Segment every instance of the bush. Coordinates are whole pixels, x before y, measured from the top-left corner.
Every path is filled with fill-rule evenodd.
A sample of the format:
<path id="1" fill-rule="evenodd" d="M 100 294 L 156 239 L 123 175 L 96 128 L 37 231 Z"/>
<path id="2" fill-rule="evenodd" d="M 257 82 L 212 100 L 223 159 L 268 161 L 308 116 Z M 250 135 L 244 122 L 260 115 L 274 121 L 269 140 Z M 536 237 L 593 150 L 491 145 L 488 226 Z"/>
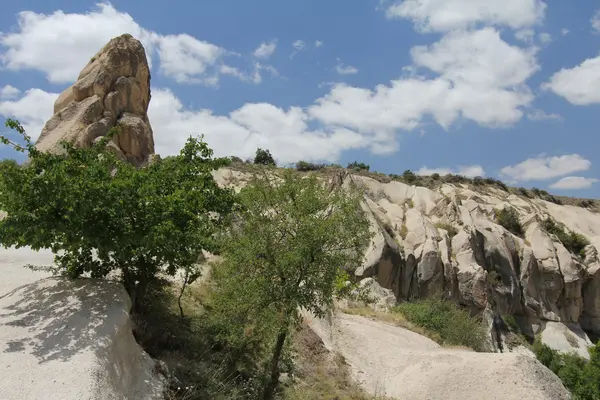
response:
<path id="1" fill-rule="evenodd" d="M 535 339 L 533 347 L 533 350 L 538 360 L 544 365 L 554 372 L 560 378 L 567 389 L 572 392 L 574 399 L 581 400 L 596 400 L 600 399 L 600 341 L 593 347 L 589 349 L 590 355 L 590 361 L 586 362 L 583 358 L 574 353 L 570 354 L 562 354 L 544 344 L 539 339 Z"/>
<path id="2" fill-rule="evenodd" d="M 347 165 L 347 169 L 350 169 L 358 171 L 368 171 L 370 170 L 370 166 L 363 163 L 359 163 L 356 161 L 352 162 Z"/>
<path id="3" fill-rule="evenodd" d="M 436 223 L 435 226 L 439 229 L 443 229 L 447 231 L 449 237 L 451 241 L 452 239 L 452 238 L 458 234 L 458 230 L 452 225 L 447 223 Z"/>
<path id="4" fill-rule="evenodd" d="M 299 171 L 316 171 L 325 168 L 325 164 L 315 164 L 304 161 L 298 161 L 296 164 L 296 169 Z"/>
<path id="5" fill-rule="evenodd" d="M 529 192 L 526 188 L 522 187 L 520 187 L 517 189 L 520 194 L 528 198 L 531 198 L 531 196 Z"/>
<path id="6" fill-rule="evenodd" d="M 551 217 L 547 217 L 542 223 L 543 228 L 550 234 L 555 235 L 568 251 L 575 255 L 583 257 L 585 247 L 590 244 L 589 240 L 584 236 L 575 232 L 566 232 L 563 227 L 555 222 Z"/>
<path id="7" fill-rule="evenodd" d="M 512 233 L 518 236 L 522 236 L 524 232 L 523 233 L 523 228 L 519 220 L 519 216 L 517 212 L 514 208 L 510 207 L 505 207 L 504 209 L 495 209 L 495 217 L 498 224 L 499 224 Z"/>
<path id="8" fill-rule="evenodd" d="M 254 164 L 266 165 L 270 165 L 275 166 L 276 164 L 274 159 L 269 150 L 265 150 L 260 148 L 258 148 L 254 159 Z"/>
<path id="9" fill-rule="evenodd" d="M 412 184 L 416 182 L 418 178 L 416 174 L 409 170 L 405 170 L 402 175 L 403 180 L 408 184 Z"/>
<path id="10" fill-rule="evenodd" d="M 241 164 L 245 162 L 239 157 L 235 156 L 231 156 L 229 157 L 232 163 Z"/>
<path id="11" fill-rule="evenodd" d="M 477 351 L 486 351 L 486 338 L 485 331 L 482 324 L 478 319 L 470 317 L 468 312 L 460 308 L 455 304 L 445 300 L 428 299 L 402 303 L 392 309 L 402 314 L 408 321 L 438 334 L 445 345 L 456 345 L 469 347 Z"/>
<path id="12" fill-rule="evenodd" d="M 440 174 L 438 173 L 433 173 L 431 176 L 432 179 L 435 180 L 440 180 Z"/>
<path id="13" fill-rule="evenodd" d="M 483 178 L 478 176 L 473 178 L 473 184 L 479 186 L 485 185 L 484 184 L 485 182 Z"/>

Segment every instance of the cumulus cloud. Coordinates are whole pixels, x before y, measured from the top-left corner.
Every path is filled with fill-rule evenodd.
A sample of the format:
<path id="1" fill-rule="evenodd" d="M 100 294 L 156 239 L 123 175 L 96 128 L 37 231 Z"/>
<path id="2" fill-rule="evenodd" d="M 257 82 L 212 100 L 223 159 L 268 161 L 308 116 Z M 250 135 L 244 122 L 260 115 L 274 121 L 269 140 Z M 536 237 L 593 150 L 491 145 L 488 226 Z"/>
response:
<path id="1" fill-rule="evenodd" d="M 425 165 L 416 172 L 419 175 L 423 175 L 428 176 L 436 173 L 443 176 L 444 175 L 451 174 L 460 175 L 468 177 L 485 176 L 485 172 L 483 168 L 479 165 L 472 165 L 468 166 L 459 166 L 455 168 L 447 168 L 443 167 L 439 168 L 429 168 Z"/>
<path id="2" fill-rule="evenodd" d="M 38 137 L 45 123 L 53 115 L 53 105 L 59 94 L 57 93 L 49 93 L 38 88 L 26 90 L 20 97 L 14 99 L 0 100 L 0 115 L 17 119 L 23 126 L 30 137 L 34 140 Z"/>
<path id="3" fill-rule="evenodd" d="M 555 178 L 576 172 L 588 170 L 591 166 L 590 161 L 577 154 L 570 154 L 561 156 L 547 157 L 543 155 L 535 158 L 530 158 L 520 163 L 513 166 L 508 166 L 501 169 L 501 176 L 517 182 L 523 181 L 544 180 Z"/>
<path id="4" fill-rule="evenodd" d="M 600 56 L 588 59 L 584 61 L 576 67 L 563 69 L 553 75 L 548 82 L 542 85 L 543 89 L 551 91 L 558 95 L 563 97 L 571 103 L 577 105 L 587 105 L 600 103 Z"/>
<path id="5" fill-rule="evenodd" d="M 484 1 L 464 0 L 405 0 L 397 2 L 386 9 L 387 18 L 400 18 L 412 20 L 419 31 L 444 31 L 472 27 L 478 24 L 505 25 L 515 29 L 525 28 L 539 23 L 543 20 L 546 6 L 542 0 L 488 0 Z"/>
<path id="6" fill-rule="evenodd" d="M 572 189 L 570 190 L 577 189 L 586 189 L 591 187 L 595 183 L 599 180 L 594 178 L 589 178 L 574 176 L 570 176 L 561 179 L 554 183 L 549 186 L 552 189 L 560 189 L 565 190 Z"/>
<path id="7" fill-rule="evenodd" d="M 254 52 L 253 55 L 258 58 L 264 59 L 268 59 L 275 51 L 277 45 L 276 40 L 273 40 L 269 42 L 264 42 L 260 44 Z"/>
<path id="8" fill-rule="evenodd" d="M 10 85 L 3 86 L 5 87 L 0 88 L 0 99 L 12 99 L 18 96 L 21 92 L 20 90 Z"/>
<path id="9" fill-rule="evenodd" d="M 18 14 L 18 31 L 7 33 L 0 33 L 0 47 L 5 49 L 0 55 L 0 65 L 10 70 L 34 69 L 43 72 L 51 83 L 61 84 L 71 82 L 94 54 L 112 38 L 128 32 L 141 41 L 145 48 L 151 64 L 153 53 L 158 53 L 161 73 L 179 82 L 211 84 L 218 82 L 222 65 L 227 66 L 223 57 L 231 53 L 216 45 L 198 39 L 186 34 L 164 35 L 142 28 L 129 14 L 119 11 L 109 3 L 98 3 L 92 11 L 80 14 L 57 11 L 47 14 L 24 11 Z"/>

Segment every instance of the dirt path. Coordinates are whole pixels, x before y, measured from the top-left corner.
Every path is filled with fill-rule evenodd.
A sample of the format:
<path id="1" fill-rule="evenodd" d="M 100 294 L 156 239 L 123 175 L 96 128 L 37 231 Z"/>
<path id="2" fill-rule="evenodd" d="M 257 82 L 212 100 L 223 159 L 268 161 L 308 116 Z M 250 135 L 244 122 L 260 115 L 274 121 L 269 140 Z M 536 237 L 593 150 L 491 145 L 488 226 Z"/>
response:
<path id="1" fill-rule="evenodd" d="M 307 317 L 309 325 L 321 338 L 329 350 L 340 352 L 350 365 L 353 377 L 364 389 L 373 394 L 413 400 L 456 399 L 473 400 L 490 399 L 515 400 L 568 399 L 569 395 L 556 376 L 532 358 L 516 354 L 477 353 L 465 350 L 444 349 L 429 339 L 405 329 L 359 316 L 340 313 L 333 317 L 332 323 Z"/>

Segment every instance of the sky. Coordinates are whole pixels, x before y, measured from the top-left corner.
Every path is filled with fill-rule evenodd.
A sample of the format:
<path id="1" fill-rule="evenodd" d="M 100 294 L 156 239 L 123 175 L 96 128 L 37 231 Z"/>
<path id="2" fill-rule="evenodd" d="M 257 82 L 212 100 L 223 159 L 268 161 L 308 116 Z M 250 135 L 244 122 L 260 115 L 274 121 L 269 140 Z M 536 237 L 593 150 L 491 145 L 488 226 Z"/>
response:
<path id="1" fill-rule="evenodd" d="M 3 4 L 0 20 L 0 119 L 17 118 L 35 140 L 52 113 L 53 103 L 60 93 L 73 83 L 82 68 L 97 51 L 113 37 L 129 32 L 143 43 L 151 66 L 152 99 L 147 112 L 155 134 L 156 152 L 164 156 L 178 153 L 189 136 L 202 135 L 218 156 L 252 157 L 258 147 L 269 149 L 281 166 L 301 160 L 345 164 L 356 160 L 369 164 L 374 171 L 400 174 L 407 169 L 423 174 L 452 172 L 470 176 L 495 177 L 515 186 L 536 187 L 561 195 L 600 198 L 600 3 L 596 0 L 557 0 L 291 0 L 147 1 L 19 0 Z M 0 146 L 0 158 L 20 158 L 13 151 Z M 13 135 L 2 127 L 0 133 Z"/>

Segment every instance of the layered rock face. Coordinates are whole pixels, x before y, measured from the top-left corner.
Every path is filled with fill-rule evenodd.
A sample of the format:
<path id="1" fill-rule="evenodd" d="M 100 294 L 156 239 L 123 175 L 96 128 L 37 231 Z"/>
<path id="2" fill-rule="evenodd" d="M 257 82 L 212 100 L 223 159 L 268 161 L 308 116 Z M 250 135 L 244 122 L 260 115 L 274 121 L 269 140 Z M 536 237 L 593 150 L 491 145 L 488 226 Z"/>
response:
<path id="1" fill-rule="evenodd" d="M 444 184 L 436 190 L 408 185 L 395 181 L 383 183 L 368 177 L 344 173 L 331 181 L 346 188 L 357 187 L 365 190 L 363 207 L 374 236 L 364 256 L 363 265 L 355 272 L 358 279 L 373 278 L 384 288 L 391 290 L 398 300 L 443 295 L 469 308 L 473 315 L 483 315 L 486 321 L 500 320 L 511 314 L 529 338 L 549 328 L 542 340 L 558 350 L 565 351 L 565 342 L 582 355 L 587 355 L 585 348 L 591 343 L 584 330 L 600 337 L 600 262 L 597 249 L 600 245 L 600 216 L 584 208 L 558 205 L 541 200 L 524 198 L 493 187 Z M 567 230 L 584 235 L 590 242 L 583 255 L 570 253 L 557 238 L 544 230 L 542 223 L 548 216 L 563 224 Z M 525 232 L 523 237 L 517 237 L 495 222 L 495 210 L 511 207 L 517 211 Z M 215 177 L 224 184 L 242 186 L 245 180 L 242 173 L 219 171 Z"/>
<path id="2" fill-rule="evenodd" d="M 59 143 L 63 141 L 71 142 L 76 146 L 87 147 L 100 137 L 105 136 L 112 127 L 118 126 L 121 130 L 110 143 L 111 148 L 120 159 L 138 166 L 144 166 L 154 152 L 153 134 L 147 115 L 147 111 L 150 100 L 150 73 L 144 47 L 128 33 L 113 39 L 100 50 L 82 70 L 75 84 L 64 91 L 54 103 L 54 114 L 44 127 L 36 144 L 37 149 L 58 153 L 65 151 Z"/>

